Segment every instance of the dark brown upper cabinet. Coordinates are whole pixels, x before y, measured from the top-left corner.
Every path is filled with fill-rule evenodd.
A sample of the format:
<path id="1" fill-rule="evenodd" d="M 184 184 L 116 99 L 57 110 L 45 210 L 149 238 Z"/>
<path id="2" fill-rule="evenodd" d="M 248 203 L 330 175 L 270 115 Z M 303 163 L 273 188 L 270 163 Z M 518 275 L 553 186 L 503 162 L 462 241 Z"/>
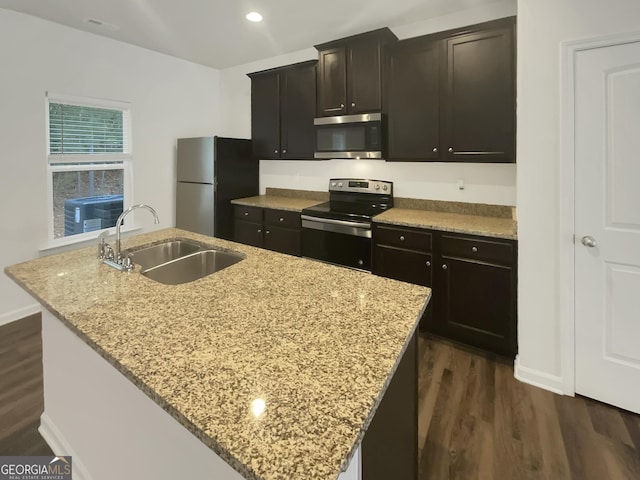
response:
<path id="1" fill-rule="evenodd" d="M 251 81 L 251 131 L 253 155 L 261 159 L 313 159 L 315 148 L 315 132 L 313 122 L 315 116 L 316 96 L 316 60 L 249 74 Z"/>
<path id="2" fill-rule="evenodd" d="M 447 160 L 467 162 L 515 162 L 515 20 L 512 18 L 481 26 L 475 31 L 445 39 L 443 43 L 445 52 L 443 74 L 444 97 L 442 113 L 444 121 L 441 136 Z"/>
<path id="3" fill-rule="evenodd" d="M 387 114 L 387 160 L 394 161 L 509 162 L 515 162 L 515 16 L 454 30 L 401 41 L 386 47 L 385 61 L 384 110 Z"/>
<path id="4" fill-rule="evenodd" d="M 387 47 L 385 85 L 384 108 L 387 114 L 387 130 L 388 134 L 387 151 L 387 159 L 407 161 L 439 160 L 440 156 L 440 64 L 441 49 L 439 42 L 429 37 L 401 41 Z"/>
<path id="5" fill-rule="evenodd" d="M 382 85 L 382 48 L 388 43 L 397 41 L 397 37 L 387 28 L 381 29 L 315 46 L 319 50 L 317 112 L 318 117 L 381 111 Z"/>

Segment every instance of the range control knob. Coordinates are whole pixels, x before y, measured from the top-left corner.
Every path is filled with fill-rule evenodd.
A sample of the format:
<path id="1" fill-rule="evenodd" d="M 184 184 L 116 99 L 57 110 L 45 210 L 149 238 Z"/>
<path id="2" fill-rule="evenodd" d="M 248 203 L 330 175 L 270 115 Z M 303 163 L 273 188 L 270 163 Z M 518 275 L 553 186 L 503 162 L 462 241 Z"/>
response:
<path id="1" fill-rule="evenodd" d="M 388 187 L 387 185 L 383 185 L 382 189 L 385 191 L 389 188 Z"/>
<path id="2" fill-rule="evenodd" d="M 342 187 L 343 185 L 343 184 L 341 181 L 339 184 L 338 182 L 338 187 Z"/>
<path id="3" fill-rule="evenodd" d="M 337 186 L 336 185 L 336 182 L 332 182 L 331 185 L 333 187 Z"/>
<path id="4" fill-rule="evenodd" d="M 379 190 L 380 189 L 380 185 L 379 184 L 375 184 L 375 190 Z"/>

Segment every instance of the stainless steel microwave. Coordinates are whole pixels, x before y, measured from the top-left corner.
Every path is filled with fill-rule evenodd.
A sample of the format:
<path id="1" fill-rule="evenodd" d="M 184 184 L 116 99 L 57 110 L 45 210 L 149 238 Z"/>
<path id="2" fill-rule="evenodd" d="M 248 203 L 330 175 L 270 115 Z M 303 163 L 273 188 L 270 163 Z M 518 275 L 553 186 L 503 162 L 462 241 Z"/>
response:
<path id="1" fill-rule="evenodd" d="M 315 158 L 324 159 L 383 159 L 383 141 L 384 137 L 383 122 L 384 116 L 380 113 L 364 114 L 315 118 L 314 123 L 316 131 L 316 145 Z"/>

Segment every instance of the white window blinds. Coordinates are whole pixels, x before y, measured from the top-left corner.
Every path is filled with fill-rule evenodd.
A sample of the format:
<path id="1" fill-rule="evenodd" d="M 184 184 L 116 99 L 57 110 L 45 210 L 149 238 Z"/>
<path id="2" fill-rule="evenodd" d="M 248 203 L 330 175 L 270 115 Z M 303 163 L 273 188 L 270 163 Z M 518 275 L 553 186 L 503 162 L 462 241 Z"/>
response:
<path id="1" fill-rule="evenodd" d="M 48 143 L 49 163 L 84 163 L 120 161 L 130 157 L 129 133 L 130 129 L 128 104 L 96 105 L 90 101 L 82 102 L 52 97 L 48 97 Z"/>

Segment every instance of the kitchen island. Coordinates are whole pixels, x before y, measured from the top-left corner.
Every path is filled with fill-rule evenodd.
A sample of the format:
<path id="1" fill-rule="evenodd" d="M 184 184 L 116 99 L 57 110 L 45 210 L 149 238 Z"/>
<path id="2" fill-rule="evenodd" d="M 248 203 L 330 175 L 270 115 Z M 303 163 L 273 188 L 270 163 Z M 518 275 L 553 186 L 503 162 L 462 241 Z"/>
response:
<path id="1" fill-rule="evenodd" d="M 46 307 L 43 316 L 45 408 L 41 430 L 58 454 L 74 454 L 74 469 L 85 478 L 202 478 L 293 479 L 335 479 L 349 467 L 390 392 L 402 362 L 415 366 L 415 329 L 430 296 L 430 289 L 171 228 L 123 240 L 126 250 L 172 238 L 191 239 L 211 247 L 236 252 L 246 257 L 240 263 L 191 283 L 170 286 L 157 283 L 136 272 L 122 273 L 97 261 L 95 246 L 10 266 L 4 271 Z M 188 449 L 193 454 L 182 460 L 181 449 Z"/>

